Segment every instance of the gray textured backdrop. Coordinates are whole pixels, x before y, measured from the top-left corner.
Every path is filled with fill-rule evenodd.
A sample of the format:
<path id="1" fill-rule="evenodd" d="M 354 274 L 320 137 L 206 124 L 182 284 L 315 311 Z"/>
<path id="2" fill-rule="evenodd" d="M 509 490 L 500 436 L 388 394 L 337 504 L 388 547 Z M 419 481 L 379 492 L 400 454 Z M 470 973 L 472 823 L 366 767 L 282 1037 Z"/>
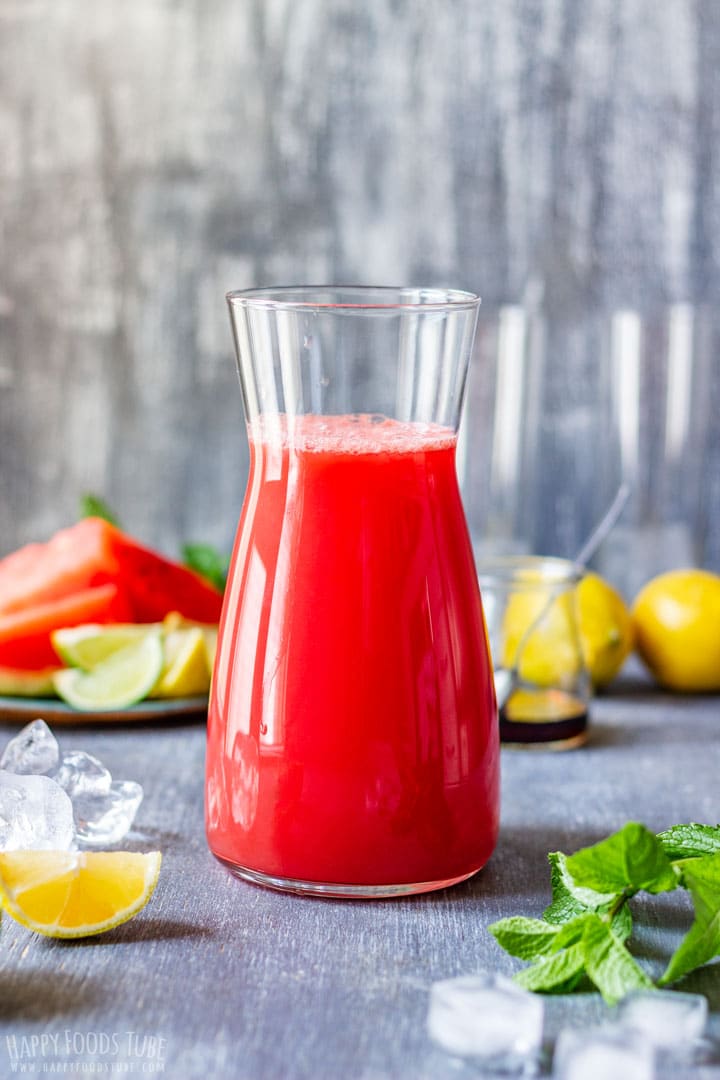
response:
<path id="1" fill-rule="evenodd" d="M 685 521 L 690 529 L 688 556 L 719 568 L 720 389 L 714 308 L 720 274 L 720 3 L 709 0 L 326 0 L 0 0 L 0 552 L 51 531 L 73 517 L 79 493 L 90 488 L 107 496 L 131 530 L 172 552 L 183 537 L 230 543 L 244 487 L 247 455 L 223 295 L 228 288 L 306 281 L 453 284 L 481 291 L 485 307 L 465 433 L 463 477 L 474 532 L 567 554 L 608 496 L 621 470 L 634 470 L 636 497 L 630 523 Z"/>

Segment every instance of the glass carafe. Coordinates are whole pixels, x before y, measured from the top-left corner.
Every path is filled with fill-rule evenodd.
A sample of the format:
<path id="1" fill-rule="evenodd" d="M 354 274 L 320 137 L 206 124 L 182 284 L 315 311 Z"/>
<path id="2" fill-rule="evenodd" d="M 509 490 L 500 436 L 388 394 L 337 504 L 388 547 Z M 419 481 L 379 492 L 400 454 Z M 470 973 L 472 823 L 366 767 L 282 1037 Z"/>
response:
<path id="1" fill-rule="evenodd" d="M 489 859 L 497 837 L 499 741 L 492 673 L 475 568 L 455 471 L 456 432 L 479 301 L 473 294 L 444 290 L 317 287 L 257 290 L 228 294 L 248 428 L 250 473 L 236 538 L 221 624 L 209 711 L 206 808 L 207 833 L 211 851 L 241 877 L 279 889 L 348 897 L 389 896 L 441 888 L 471 876 Z"/>

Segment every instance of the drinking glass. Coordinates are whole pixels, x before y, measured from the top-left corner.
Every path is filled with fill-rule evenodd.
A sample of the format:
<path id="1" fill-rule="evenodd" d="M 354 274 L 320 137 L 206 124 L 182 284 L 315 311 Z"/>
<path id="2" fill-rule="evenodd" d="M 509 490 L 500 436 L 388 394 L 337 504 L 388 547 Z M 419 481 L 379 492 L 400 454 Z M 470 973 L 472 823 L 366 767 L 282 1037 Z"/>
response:
<path id="1" fill-rule="evenodd" d="M 248 429 L 251 468 L 233 554 L 219 636 L 208 720 L 206 823 L 210 849 L 238 876 L 282 890 L 348 897 L 389 896 L 446 887 L 477 873 L 492 853 L 498 831 L 498 729 L 491 666 L 474 562 L 455 471 L 456 433 L 479 301 L 473 294 L 451 290 L 301 287 L 233 292 L 228 297 Z"/>
<path id="2" fill-rule="evenodd" d="M 539 556 L 510 556 L 484 560 L 478 566 L 481 592 L 486 612 L 500 706 L 499 716 L 501 742 L 517 747 L 543 749 L 567 749 L 581 745 L 586 740 L 591 684 L 582 650 L 577 617 L 576 588 L 583 576 L 583 569 L 569 560 Z"/>

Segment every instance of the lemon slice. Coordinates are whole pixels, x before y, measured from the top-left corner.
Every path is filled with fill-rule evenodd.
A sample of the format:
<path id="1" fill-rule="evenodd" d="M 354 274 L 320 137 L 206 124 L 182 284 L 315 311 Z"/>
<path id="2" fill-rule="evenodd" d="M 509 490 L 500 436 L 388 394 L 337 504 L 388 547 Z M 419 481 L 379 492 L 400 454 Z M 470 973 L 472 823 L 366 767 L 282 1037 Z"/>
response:
<path id="1" fill-rule="evenodd" d="M 108 625 L 87 624 L 75 627 L 58 629 L 50 633 L 53 646 L 60 657 L 67 666 L 80 668 L 86 671 L 90 671 L 118 650 L 138 641 L 155 628 L 154 624 L 114 624 Z"/>
<path id="2" fill-rule="evenodd" d="M 165 638 L 165 666 L 160 678 L 152 692 L 151 697 L 181 697 L 207 694 L 210 684 L 210 670 L 204 633 L 199 627 L 170 631 Z"/>
<path id="3" fill-rule="evenodd" d="M 186 630 L 196 628 L 200 629 L 203 635 L 206 650 L 208 671 L 212 672 L 216 653 L 218 636 L 218 624 L 199 623 L 186 619 L 177 612 L 172 612 L 167 614 L 163 621 L 163 628 L 168 632 L 182 629 Z"/>
<path id="4" fill-rule="evenodd" d="M 587 711 L 587 706 L 579 699 L 561 690 L 532 690 L 518 689 L 510 698 L 504 707 L 504 712 L 507 719 L 518 722 L 543 724 L 552 721 L 560 721 L 579 717 Z"/>
<path id="5" fill-rule="evenodd" d="M 157 683 L 163 669 L 164 655 L 161 635 L 158 631 L 146 632 L 142 638 L 116 651 L 89 672 L 76 668 L 63 669 L 53 677 L 55 689 L 61 698 L 76 709 L 86 711 L 105 711 L 122 709 L 134 704 L 146 697 Z"/>
<path id="6" fill-rule="evenodd" d="M 201 626 L 205 645 L 208 669 L 212 675 L 217 648 L 218 634 L 218 626 Z"/>
<path id="7" fill-rule="evenodd" d="M 50 937 L 65 938 L 83 937 L 101 933 L 128 920 L 146 905 L 157 883 L 161 862 L 161 853 L 103 852 L 91 853 L 52 851 L 16 851 L 0 854 L 0 900 L 7 914 L 27 928 Z"/>

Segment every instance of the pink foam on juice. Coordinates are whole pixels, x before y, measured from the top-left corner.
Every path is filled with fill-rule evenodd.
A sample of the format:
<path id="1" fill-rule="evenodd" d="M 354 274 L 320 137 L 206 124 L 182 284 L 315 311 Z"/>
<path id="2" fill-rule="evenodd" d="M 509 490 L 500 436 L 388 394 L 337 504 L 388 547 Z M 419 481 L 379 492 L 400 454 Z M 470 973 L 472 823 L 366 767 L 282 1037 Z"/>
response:
<path id="1" fill-rule="evenodd" d="M 250 426 L 251 469 L 226 594 L 209 711 L 206 818 L 210 849 L 224 861 L 277 878 L 363 885 L 456 881 L 482 867 L 494 848 L 498 824 L 498 740 L 496 711 L 475 568 L 456 477 L 454 431 L 438 426 L 371 416 L 262 416 Z"/>

